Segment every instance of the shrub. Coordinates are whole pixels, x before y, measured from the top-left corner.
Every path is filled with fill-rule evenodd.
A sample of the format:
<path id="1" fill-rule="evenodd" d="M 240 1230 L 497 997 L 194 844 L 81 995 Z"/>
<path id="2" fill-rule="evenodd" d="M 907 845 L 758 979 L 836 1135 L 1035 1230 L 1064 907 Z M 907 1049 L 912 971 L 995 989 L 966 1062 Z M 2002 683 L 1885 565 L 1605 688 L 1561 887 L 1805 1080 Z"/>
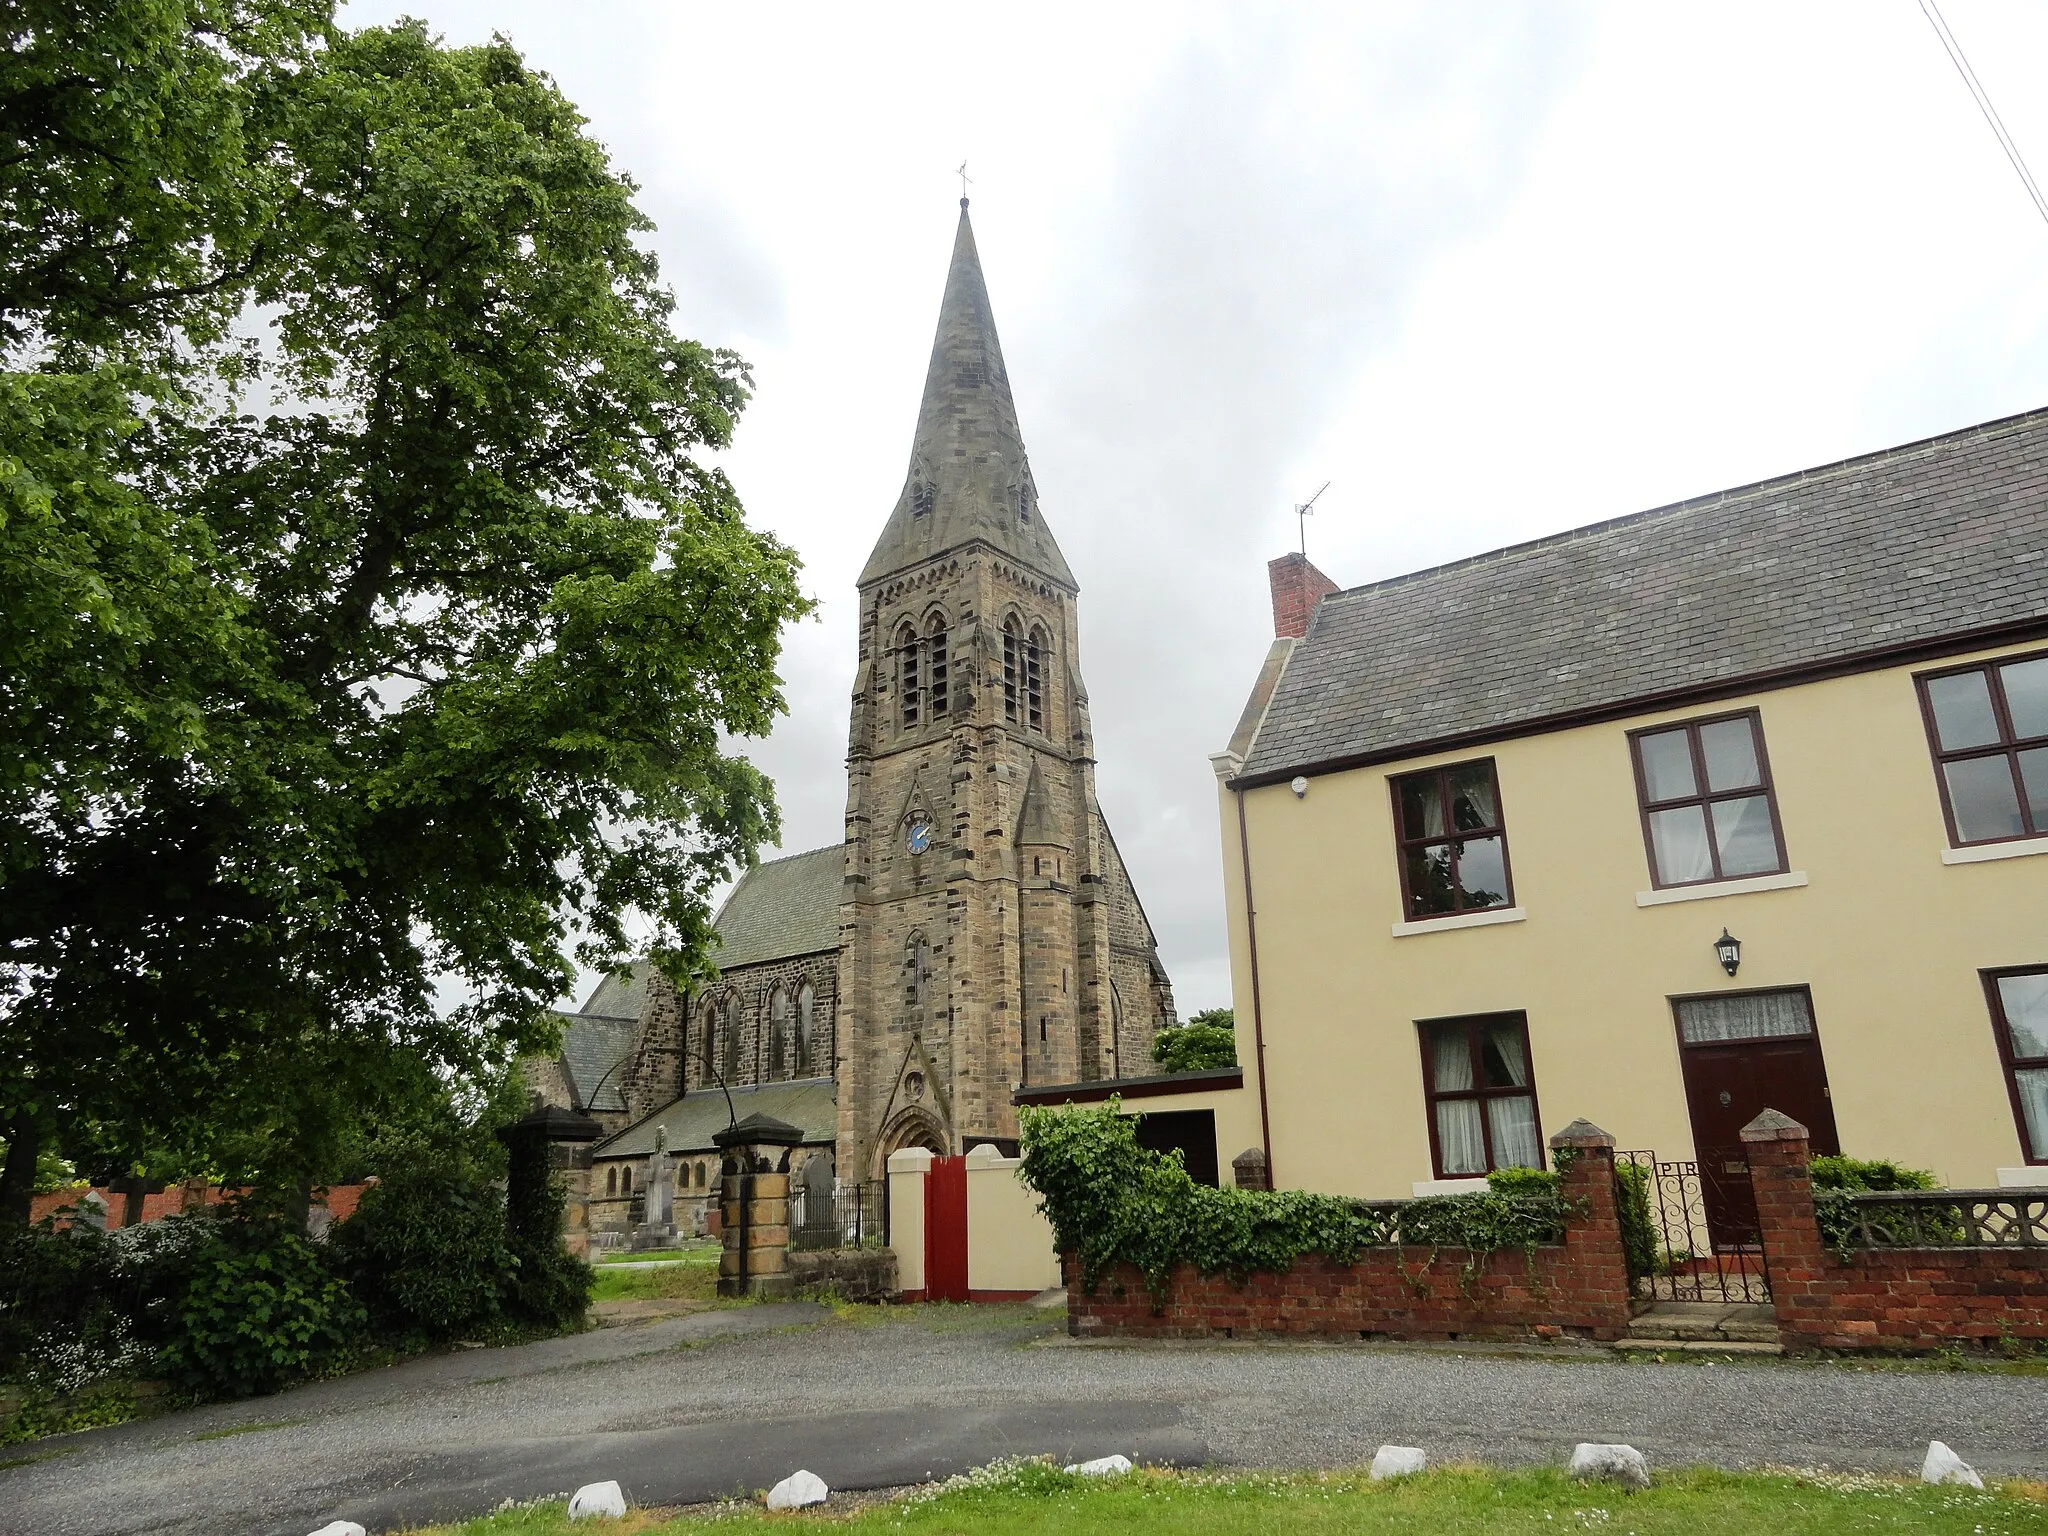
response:
<path id="1" fill-rule="evenodd" d="M 1911 1169 L 1888 1160 L 1866 1160 L 1834 1155 L 1812 1157 L 1809 1172 L 1814 1189 L 1868 1192 L 1933 1190 L 1940 1186 L 1930 1171 Z"/>
<path id="2" fill-rule="evenodd" d="M 507 1241 L 504 1196 L 481 1172 L 465 1164 L 443 1163 L 395 1170 L 366 1193 L 354 1216 L 334 1228 L 328 1244 L 334 1268 L 346 1278 L 378 1334 L 407 1342 L 437 1341 L 484 1332 L 499 1323 L 514 1263 Z"/>
<path id="3" fill-rule="evenodd" d="M 239 1397 L 276 1390 L 296 1379 L 331 1368 L 362 1340 L 366 1318 L 361 1306 L 309 1242 L 276 1213 L 240 1207 L 212 1221 L 204 1242 L 191 1254 L 183 1291 L 167 1305 L 162 1365 L 175 1383 L 188 1392 L 209 1397 Z"/>
<path id="4" fill-rule="evenodd" d="M 116 1271 L 116 1251 L 107 1234 L 82 1223 L 61 1231 L 47 1221 L 37 1226 L 0 1233 L 0 1379 L 34 1381 L 60 1342 L 87 1354 L 120 1351 L 126 1313 Z"/>
<path id="5" fill-rule="evenodd" d="M 1851 1197 L 1856 1193 L 1934 1190 L 1940 1186 L 1932 1172 L 1908 1168 L 1889 1160 L 1859 1159 L 1836 1155 L 1814 1156 L 1809 1167 L 1818 1224 L 1823 1238 L 1844 1257 L 1859 1244 L 1859 1212 Z M 1947 1210 L 1920 1208 L 1898 1224 L 1875 1218 L 1886 1239 L 1913 1245 L 1916 1238 L 1937 1243 L 1963 1242 L 1968 1234 L 1960 1207 Z"/>
<path id="6" fill-rule="evenodd" d="M 1139 1147 L 1133 1125 L 1114 1098 L 1101 1108 L 1025 1109 L 1022 1113 L 1022 1177 L 1036 1193 L 1053 1229 L 1056 1249 L 1079 1258 L 1084 1285 L 1091 1290 L 1114 1263 L 1129 1262 L 1143 1273 L 1155 1301 L 1163 1301 L 1174 1269 L 1186 1263 L 1205 1275 L 1225 1273 L 1239 1280 L 1256 1271 L 1285 1272 L 1304 1254 L 1321 1253 L 1340 1263 L 1352 1263 L 1363 1247 L 1402 1240 L 1486 1250 L 1558 1241 L 1566 1211 L 1554 1188 L 1381 1204 L 1296 1191 L 1269 1192 L 1211 1188 L 1191 1180 L 1178 1151 L 1162 1156 Z"/>
<path id="7" fill-rule="evenodd" d="M 1659 1242 L 1651 1207 L 1651 1170 L 1639 1163 L 1623 1162 L 1616 1167 L 1616 1195 L 1618 1220 L 1627 1269 L 1632 1280 L 1655 1273 L 1658 1266 Z"/>

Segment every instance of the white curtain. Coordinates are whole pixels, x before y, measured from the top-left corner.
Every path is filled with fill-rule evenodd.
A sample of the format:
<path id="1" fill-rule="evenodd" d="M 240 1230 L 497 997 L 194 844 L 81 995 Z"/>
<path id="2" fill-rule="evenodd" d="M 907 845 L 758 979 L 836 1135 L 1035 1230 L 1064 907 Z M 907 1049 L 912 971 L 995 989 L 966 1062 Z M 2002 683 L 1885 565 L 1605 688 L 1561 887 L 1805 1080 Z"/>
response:
<path id="1" fill-rule="evenodd" d="M 1492 1139 L 1495 1166 L 1538 1167 L 1542 1166 L 1533 1096 L 1488 1098 L 1485 1105 Z M 1530 1080 L 1521 1029 L 1511 1025 L 1494 1025 L 1487 1030 L 1491 1057 L 1502 1065 L 1509 1085 L 1526 1089 Z"/>
<path id="2" fill-rule="evenodd" d="M 2009 1031 L 2012 1054 L 2017 1059 L 2048 1057 L 2048 972 L 2001 977 L 1997 982 L 2002 1008 Z"/>
<path id="3" fill-rule="evenodd" d="M 1480 1103 L 1475 1099 L 1440 1101 L 1434 1106 L 1443 1175 L 1483 1174 L 1488 1170 Z M 1467 1025 L 1457 1024 L 1437 1027 L 1430 1032 L 1432 1084 L 1438 1093 L 1469 1090 L 1475 1086 Z"/>
<path id="4" fill-rule="evenodd" d="M 2014 1079 L 2021 1102 L 2033 1159 L 2048 1158 L 2048 1069 L 2026 1069 L 2015 1071 Z"/>
<path id="5" fill-rule="evenodd" d="M 1681 1035 L 1686 1044 L 1699 1045 L 1735 1040 L 1807 1036 L 1813 1033 L 1812 1017 L 1805 992 L 1787 991 L 1685 1000 L 1676 1004 Z"/>
<path id="6" fill-rule="evenodd" d="M 1714 873 L 1703 808 L 1697 804 L 1652 813 L 1649 819 L 1660 883 L 1670 885 L 1710 879 Z"/>

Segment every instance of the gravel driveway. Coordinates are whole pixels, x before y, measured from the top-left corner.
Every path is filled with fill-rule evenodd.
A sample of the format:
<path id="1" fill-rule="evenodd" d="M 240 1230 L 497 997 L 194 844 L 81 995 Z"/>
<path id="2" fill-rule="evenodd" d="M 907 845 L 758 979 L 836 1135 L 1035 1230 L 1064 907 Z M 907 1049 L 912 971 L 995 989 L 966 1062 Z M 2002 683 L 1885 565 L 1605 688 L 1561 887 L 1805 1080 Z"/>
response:
<path id="1" fill-rule="evenodd" d="M 1020 1452 L 1259 1466 L 1362 1463 L 1383 1440 L 1499 1462 L 1558 1460 L 1577 1439 L 1631 1441 L 1660 1462 L 1823 1464 L 1874 1469 L 1915 1468 L 1929 1438 L 1943 1438 L 1986 1472 L 2048 1474 L 2048 1378 L 1775 1363 L 1657 1365 L 1587 1355 L 1490 1354 L 1400 1345 L 1079 1345 L 1066 1342 L 1057 1320 L 1019 1308 L 897 1308 L 842 1322 L 816 1305 L 732 1309 L 509 1349 L 460 1352 L 246 1403 L 210 1408 L 1 1451 L 45 1458 L 0 1471 L 0 1531 L 12 1536 L 252 1532 L 299 1536 L 340 1515 L 377 1529 L 469 1513 L 615 1476 L 638 1503 L 690 1502 L 761 1487 L 802 1465 L 842 1488 L 893 1486 Z"/>

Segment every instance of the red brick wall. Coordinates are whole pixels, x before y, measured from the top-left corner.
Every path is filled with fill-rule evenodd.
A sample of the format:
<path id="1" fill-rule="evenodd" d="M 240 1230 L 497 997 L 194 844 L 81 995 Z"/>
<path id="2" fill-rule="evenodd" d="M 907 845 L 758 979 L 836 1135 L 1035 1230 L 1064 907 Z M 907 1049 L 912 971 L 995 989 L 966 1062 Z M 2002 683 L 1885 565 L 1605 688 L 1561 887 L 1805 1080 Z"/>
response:
<path id="1" fill-rule="evenodd" d="M 2048 1339 L 2048 1250 L 2017 1248 L 1864 1249 L 1845 1260 L 1823 1240 L 1815 1217 L 1806 1129 L 1786 1119 L 1782 1125 L 1754 1125 L 1744 1133 L 1759 1212 L 1766 1263 L 1781 1339 L 1788 1349 L 1933 1349 L 1964 1341 L 1994 1342 L 2007 1335 L 2030 1339 Z"/>
<path id="2" fill-rule="evenodd" d="M 228 1192 L 218 1185 L 193 1186 L 171 1185 L 160 1192 L 144 1195 L 140 1221 L 147 1222 L 182 1213 L 190 1202 L 214 1206 L 227 1198 Z M 331 1186 L 313 1191 L 313 1205 L 325 1205 L 334 1221 L 344 1221 L 354 1214 L 365 1192 L 375 1180 L 363 1183 Z M 70 1225 L 70 1209 L 84 1197 L 84 1187 L 73 1188 L 33 1198 L 30 1221 L 38 1222 L 48 1215 L 56 1215 L 59 1228 Z M 93 1186 L 106 1204 L 108 1230 L 121 1228 L 127 1204 L 127 1195 L 112 1192 L 103 1186 Z"/>
<path id="3" fill-rule="evenodd" d="M 1306 635 L 1317 603 L 1322 596 L 1339 590 L 1337 584 L 1317 569 L 1301 553 L 1291 553 L 1269 562 L 1269 580 L 1276 637 L 1301 637 Z"/>
<path id="4" fill-rule="evenodd" d="M 1630 1319 L 1629 1291 L 1613 1197 L 1612 1142 L 1586 1149 L 1566 1175 L 1563 1193 L 1576 1209 L 1562 1245 L 1479 1254 L 1469 1250 L 1420 1246 L 1367 1250 L 1350 1266 L 1311 1254 L 1285 1272 L 1257 1272 L 1240 1287 L 1223 1274 L 1204 1278 L 1188 1266 L 1175 1273 L 1164 1309 L 1156 1310 L 1141 1273 L 1126 1265 L 1104 1277 L 1092 1296 L 1082 1288 L 1077 1260 L 1065 1260 L 1071 1334 L 1176 1337 L 1311 1335 L 1345 1337 L 1530 1339 L 1567 1335 L 1609 1340 L 1622 1336 Z"/>

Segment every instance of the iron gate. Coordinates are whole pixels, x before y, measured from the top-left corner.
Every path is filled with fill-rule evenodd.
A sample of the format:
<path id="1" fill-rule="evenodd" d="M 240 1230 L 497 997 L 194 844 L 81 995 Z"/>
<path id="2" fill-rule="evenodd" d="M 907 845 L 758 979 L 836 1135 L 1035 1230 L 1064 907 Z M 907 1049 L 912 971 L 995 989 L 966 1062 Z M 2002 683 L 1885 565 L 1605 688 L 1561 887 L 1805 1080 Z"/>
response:
<path id="1" fill-rule="evenodd" d="M 1726 1212 L 1742 1203 L 1710 1199 L 1704 1180 L 1718 1176 L 1695 1161 L 1660 1161 L 1652 1150 L 1616 1153 L 1616 1199 L 1634 1294 L 1641 1300 L 1761 1304 L 1771 1300 L 1760 1236 L 1754 1225 L 1731 1225 Z"/>

